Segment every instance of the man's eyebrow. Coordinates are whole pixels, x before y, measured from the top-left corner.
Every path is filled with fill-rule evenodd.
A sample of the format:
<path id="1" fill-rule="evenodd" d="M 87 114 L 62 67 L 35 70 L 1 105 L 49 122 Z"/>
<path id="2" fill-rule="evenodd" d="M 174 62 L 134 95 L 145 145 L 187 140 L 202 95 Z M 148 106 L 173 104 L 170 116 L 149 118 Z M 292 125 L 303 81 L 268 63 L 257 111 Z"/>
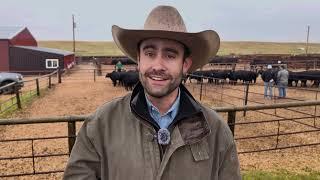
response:
<path id="1" fill-rule="evenodd" d="M 179 53 L 176 49 L 170 48 L 164 48 L 164 51 L 171 52 L 176 54 L 180 54 Z"/>
<path id="2" fill-rule="evenodd" d="M 148 49 L 151 48 L 151 49 L 155 49 L 157 48 L 153 45 L 147 45 L 143 47 L 142 50 Z"/>

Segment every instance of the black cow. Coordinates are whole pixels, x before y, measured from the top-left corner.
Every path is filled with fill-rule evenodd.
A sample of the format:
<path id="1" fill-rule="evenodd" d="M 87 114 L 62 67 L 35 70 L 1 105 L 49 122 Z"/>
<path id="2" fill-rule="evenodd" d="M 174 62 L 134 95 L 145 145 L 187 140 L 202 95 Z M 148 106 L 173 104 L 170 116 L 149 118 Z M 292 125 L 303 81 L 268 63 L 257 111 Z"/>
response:
<path id="1" fill-rule="evenodd" d="M 231 70 L 216 70 L 218 71 L 213 71 L 211 77 L 214 78 L 215 82 L 215 84 L 224 83 L 225 81 L 228 77 L 231 72 Z"/>
<path id="2" fill-rule="evenodd" d="M 132 90 L 135 85 L 139 82 L 139 76 L 137 71 L 130 71 L 123 73 L 122 81 L 124 86 L 126 90 Z"/>
<path id="3" fill-rule="evenodd" d="M 303 71 L 301 72 L 289 72 L 289 76 L 288 83 L 289 86 L 293 86 L 293 82 L 294 83 L 296 87 L 300 80 L 301 87 L 306 87 L 307 85 L 307 81 L 313 81 L 313 82 L 312 86 L 319 87 L 320 79 L 320 71 Z"/>
<path id="4" fill-rule="evenodd" d="M 241 70 L 237 70 L 239 71 L 232 71 L 230 72 L 228 77 L 230 82 L 230 83 L 235 85 L 239 79 L 241 81 L 244 83 L 247 82 L 252 83 L 256 83 L 256 79 L 258 75 L 258 73 L 251 71 Z"/>
<path id="5" fill-rule="evenodd" d="M 114 72 L 108 73 L 107 73 L 105 77 L 108 78 L 109 77 L 112 81 L 114 86 L 116 86 L 116 85 L 118 81 L 120 85 L 121 83 L 121 76 L 120 72 L 112 71 Z"/>
<path id="6" fill-rule="evenodd" d="M 198 80 L 197 81 L 197 83 L 203 82 L 203 78 L 206 73 L 205 71 L 196 71 L 194 72 L 193 72 L 190 74 L 189 75 L 190 84 L 192 79 Z"/>

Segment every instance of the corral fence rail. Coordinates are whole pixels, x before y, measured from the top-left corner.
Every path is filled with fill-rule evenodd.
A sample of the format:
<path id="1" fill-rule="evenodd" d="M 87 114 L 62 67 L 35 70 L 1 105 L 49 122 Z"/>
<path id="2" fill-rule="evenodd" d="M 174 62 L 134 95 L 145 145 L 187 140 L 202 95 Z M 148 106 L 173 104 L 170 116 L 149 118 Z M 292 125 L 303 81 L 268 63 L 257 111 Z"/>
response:
<path id="1" fill-rule="evenodd" d="M 262 84 L 245 82 L 241 83 L 235 81 L 204 76 L 189 74 L 189 76 L 197 79 L 197 83 L 191 83 L 187 83 L 186 86 L 192 88 L 193 92 L 199 99 L 201 101 L 206 98 L 209 99 L 224 103 L 229 105 L 236 106 L 242 105 L 247 106 L 250 102 L 250 105 L 254 105 L 265 104 L 265 102 L 260 99 L 265 99 L 263 91 L 264 85 Z M 289 87 L 287 87 L 288 91 L 299 91 L 301 96 L 306 93 L 314 95 L 311 97 L 304 98 L 294 97 L 286 97 L 285 100 L 295 102 L 299 101 L 314 100 L 318 100 L 318 94 L 320 90 L 319 88 L 290 87 Z M 276 85 L 272 86 L 273 95 L 271 99 L 273 103 L 277 103 L 279 97 L 275 95 Z M 227 97 L 239 101 L 239 103 L 231 103 L 229 100 L 228 102 L 223 100 L 223 97 Z M 263 92 L 257 92 L 253 87 L 261 87 Z M 210 96 L 213 94 L 222 96 L 219 98 L 214 98 Z M 236 92 L 237 95 L 233 95 L 229 92 Z M 244 117 L 246 114 L 246 110 L 243 113 Z M 203 81 L 207 78 L 208 82 Z M 209 84 L 209 81 L 214 82 Z"/>
<path id="2" fill-rule="evenodd" d="M 47 171 L 37 171 L 36 168 L 37 158 L 46 157 L 53 157 L 62 156 L 67 157 L 70 153 L 75 142 L 76 136 L 76 123 L 81 122 L 90 117 L 92 115 L 85 115 L 81 116 L 71 116 L 55 117 L 20 119 L 0 119 L 0 128 L 3 127 L 23 125 L 30 124 L 67 123 L 68 134 L 64 136 L 37 137 L 4 139 L 0 140 L 0 144 L 10 142 L 30 142 L 32 145 L 30 150 L 32 155 L 6 157 L 2 155 L 0 157 L 0 166 L 2 161 L 6 161 L 18 159 L 31 159 L 32 167 L 31 172 L 25 172 L 9 174 L 4 173 L 0 173 L 0 177 L 9 177 L 44 174 L 58 173 L 62 173 L 64 169 L 59 169 Z M 255 111 L 271 109 L 283 108 L 285 109 L 297 107 L 311 107 L 320 105 L 320 101 L 307 101 L 305 102 L 293 102 L 277 104 L 263 105 L 256 105 L 232 107 L 219 107 L 213 108 L 219 113 L 227 113 L 227 122 L 230 129 L 234 135 L 236 135 L 235 126 L 239 126 L 251 124 L 256 125 L 271 122 L 295 121 L 294 118 L 283 118 L 259 121 L 236 122 L 236 113 L 244 111 Z M 276 137 L 276 145 L 271 148 L 262 148 L 240 151 L 239 154 L 260 152 L 294 148 L 299 147 L 320 145 L 320 142 L 308 143 L 284 146 L 279 146 L 279 137 L 293 134 L 308 133 L 319 132 L 320 128 L 315 124 L 313 130 L 306 130 L 287 133 L 282 133 L 278 132 L 274 134 L 260 135 L 241 137 L 235 137 L 235 141 L 241 141 L 260 138 L 272 137 Z M 63 139 L 67 140 L 68 151 L 64 152 L 44 154 L 34 154 L 35 143 L 34 142 L 38 140 L 49 140 L 51 139 Z M 310 114 L 306 116 L 297 118 L 295 119 L 318 118 L 319 116 Z"/>
<path id="3" fill-rule="evenodd" d="M 11 83 L 0 87 L 0 92 L 4 91 L 8 89 L 12 89 L 13 93 L 10 95 L 2 96 L 0 100 L 0 115 L 1 115 L 12 109 L 21 109 L 22 107 L 22 102 L 30 100 L 31 97 L 36 95 L 40 96 L 42 88 L 43 89 L 47 88 L 51 89 L 54 84 L 61 83 L 61 76 L 62 72 L 60 70 L 56 70 L 56 71 L 50 73 L 39 77 L 28 80 L 21 81 L 25 85 L 21 88 L 19 87 L 21 82 L 14 82 Z"/>

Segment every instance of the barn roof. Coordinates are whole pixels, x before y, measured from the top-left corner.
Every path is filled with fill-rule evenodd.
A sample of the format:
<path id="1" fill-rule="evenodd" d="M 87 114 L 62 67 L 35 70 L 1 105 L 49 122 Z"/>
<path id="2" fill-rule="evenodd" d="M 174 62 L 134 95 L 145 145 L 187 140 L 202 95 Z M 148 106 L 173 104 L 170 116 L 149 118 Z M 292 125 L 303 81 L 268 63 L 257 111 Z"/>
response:
<path id="1" fill-rule="evenodd" d="M 0 26 L 0 39 L 11 39 L 25 29 L 25 27 L 11 26 Z"/>
<path id="2" fill-rule="evenodd" d="M 42 47 L 28 46 L 12 46 L 15 47 L 26 49 L 37 51 L 45 52 L 50 53 L 61 55 L 65 55 L 64 56 L 75 54 L 72 52 L 58 49 L 46 48 Z"/>

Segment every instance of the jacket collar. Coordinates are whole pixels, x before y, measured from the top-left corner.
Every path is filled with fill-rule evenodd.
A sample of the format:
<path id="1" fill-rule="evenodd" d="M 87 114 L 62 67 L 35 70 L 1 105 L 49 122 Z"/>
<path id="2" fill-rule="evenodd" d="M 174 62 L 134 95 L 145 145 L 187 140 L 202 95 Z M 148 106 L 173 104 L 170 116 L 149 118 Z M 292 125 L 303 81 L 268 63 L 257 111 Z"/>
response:
<path id="1" fill-rule="evenodd" d="M 191 94 L 186 88 L 186 87 L 181 84 L 180 87 L 180 107 L 177 115 L 170 126 L 168 128 L 171 132 L 175 126 L 178 126 L 182 137 L 187 144 L 195 143 L 210 133 L 210 129 L 206 119 L 202 111 L 201 105 L 195 100 Z M 132 111 L 137 115 L 144 121 L 148 122 L 150 124 L 154 127 L 157 132 L 160 127 L 150 115 L 147 108 L 147 103 L 145 98 L 144 89 L 140 82 L 135 86 L 132 92 L 130 103 L 130 107 Z"/>

